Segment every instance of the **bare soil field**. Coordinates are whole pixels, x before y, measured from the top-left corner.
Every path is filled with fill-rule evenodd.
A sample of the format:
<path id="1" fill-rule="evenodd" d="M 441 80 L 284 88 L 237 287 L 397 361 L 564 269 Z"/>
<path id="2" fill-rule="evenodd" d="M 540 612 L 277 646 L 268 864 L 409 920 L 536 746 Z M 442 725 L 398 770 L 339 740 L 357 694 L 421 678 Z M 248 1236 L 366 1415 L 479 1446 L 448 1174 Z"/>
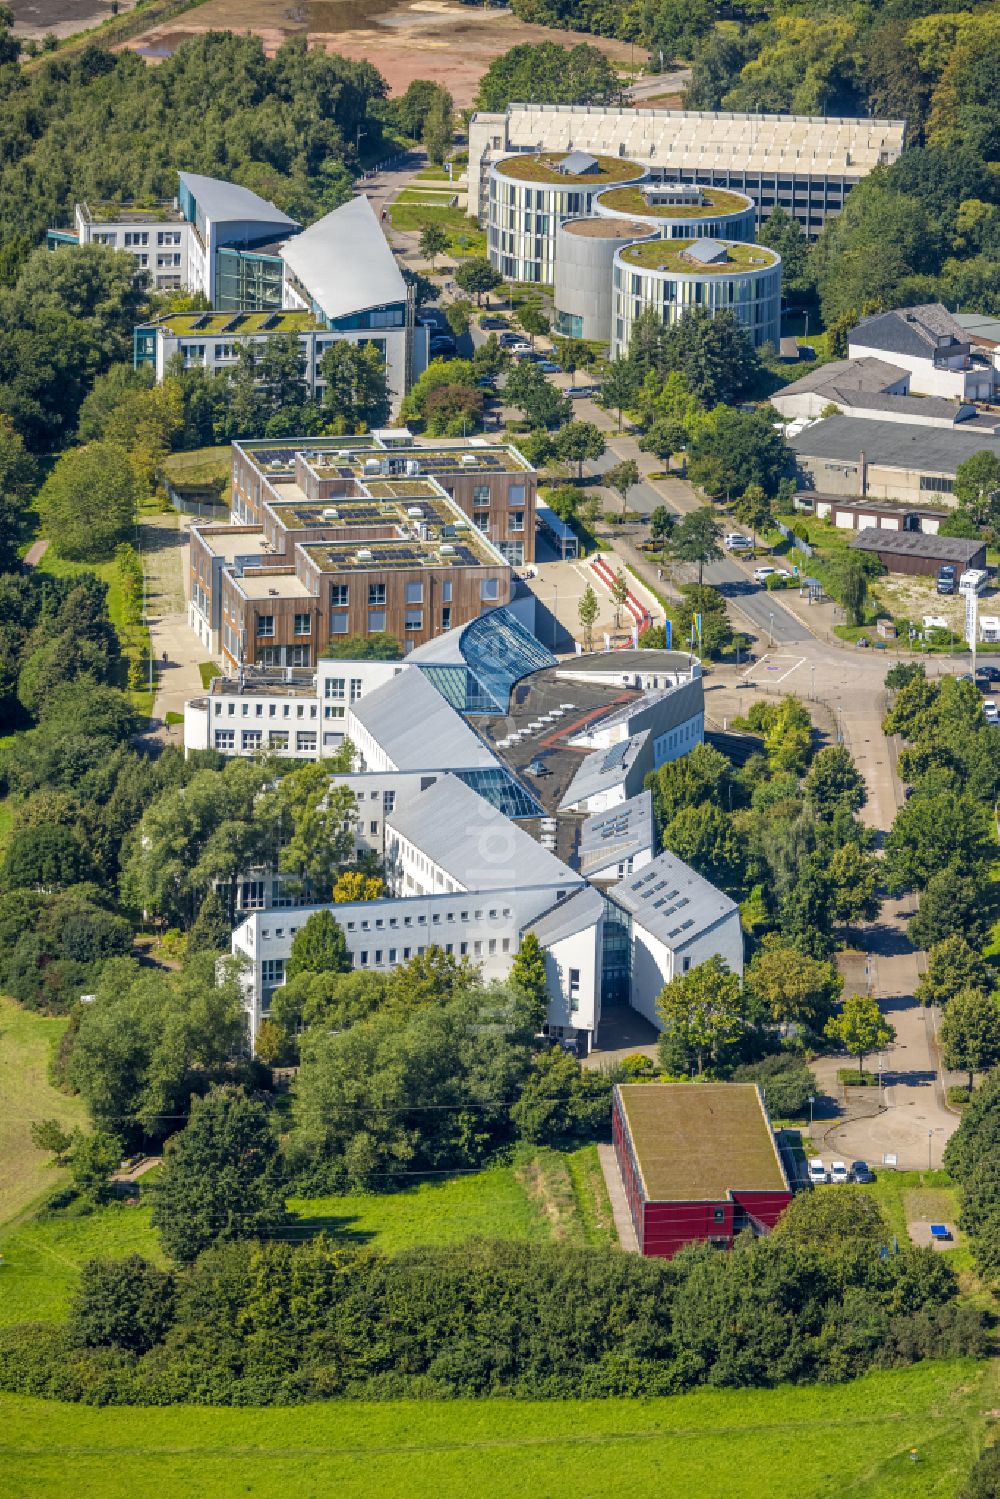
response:
<path id="1" fill-rule="evenodd" d="M 39 40 L 51 32 L 62 40 L 106 20 L 113 14 L 111 0 L 11 0 L 15 19 L 13 32 L 21 38 Z M 134 0 L 119 0 L 118 14 L 123 14 L 134 8 Z"/>
<path id="2" fill-rule="evenodd" d="M 568 46 L 585 40 L 617 61 L 628 62 L 632 52 L 628 44 L 522 23 L 513 14 L 441 0 L 319 0 L 297 5 L 294 0 L 210 0 L 163 26 L 152 27 L 124 44 L 154 62 L 173 51 L 187 38 L 211 30 L 249 31 L 261 37 L 269 54 L 290 36 L 305 33 L 311 45 L 321 45 L 352 59 L 369 61 L 383 73 L 392 94 L 400 94 L 416 77 L 440 82 L 450 90 L 458 107 L 471 106 L 480 80 L 493 58 L 519 43 L 553 41 Z M 30 0 L 35 5 L 93 5 L 94 0 Z"/>

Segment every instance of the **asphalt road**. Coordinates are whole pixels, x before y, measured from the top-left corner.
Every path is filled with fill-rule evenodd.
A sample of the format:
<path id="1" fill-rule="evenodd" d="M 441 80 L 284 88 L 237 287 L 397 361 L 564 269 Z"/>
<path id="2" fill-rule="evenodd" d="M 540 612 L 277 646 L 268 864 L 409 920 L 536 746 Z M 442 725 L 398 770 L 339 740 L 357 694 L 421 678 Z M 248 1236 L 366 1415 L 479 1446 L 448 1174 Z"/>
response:
<path id="1" fill-rule="evenodd" d="M 794 643 L 813 640 L 812 634 L 800 621 L 781 604 L 779 597 L 754 583 L 735 563 L 725 559 L 705 567 L 704 580 L 713 585 L 751 624 L 761 640 L 769 639 L 776 643 Z"/>

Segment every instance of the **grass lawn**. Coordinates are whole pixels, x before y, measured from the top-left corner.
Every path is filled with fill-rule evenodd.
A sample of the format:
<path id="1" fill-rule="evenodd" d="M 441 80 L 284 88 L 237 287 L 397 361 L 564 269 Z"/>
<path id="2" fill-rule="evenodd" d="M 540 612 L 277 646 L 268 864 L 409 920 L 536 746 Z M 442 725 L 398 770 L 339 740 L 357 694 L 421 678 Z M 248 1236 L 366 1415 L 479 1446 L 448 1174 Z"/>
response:
<path id="1" fill-rule="evenodd" d="M 613 1220 L 595 1146 L 568 1153 L 527 1148 L 512 1164 L 493 1167 L 483 1172 L 451 1176 L 385 1195 L 359 1193 L 289 1201 L 298 1223 L 280 1231 L 282 1237 L 297 1239 L 325 1230 L 347 1243 L 370 1244 L 389 1254 L 421 1245 L 445 1245 L 475 1237 L 540 1241 L 554 1238 L 580 1244 L 616 1242 Z M 135 1252 L 157 1261 L 162 1259 L 158 1238 L 150 1224 L 150 1209 L 115 1203 L 81 1216 L 74 1210 L 43 1210 L 0 1232 L 0 1325 L 33 1320 L 58 1320 L 63 1316 L 76 1285 L 80 1266 L 95 1254 L 119 1257 Z M 37 1182 L 26 1201 L 63 1178 L 40 1163 Z M 79 1113 L 74 1103 L 56 1095 L 45 1106 L 45 1115 L 58 1114 L 58 1104 L 69 1102 L 75 1120 Z M 19 1159 L 19 1149 L 7 1153 L 8 1159 Z"/>
<path id="2" fill-rule="evenodd" d="M 875 1197 L 889 1220 L 893 1232 L 902 1244 L 908 1241 L 907 1222 L 946 1222 L 954 1231 L 959 1210 L 958 1191 L 952 1178 L 944 1170 L 922 1171 L 897 1171 L 882 1168 L 877 1173 L 877 1182 L 858 1189 Z M 941 1250 L 957 1273 L 972 1272 L 974 1267 L 968 1242 L 959 1242 L 953 1249 Z"/>
<path id="3" fill-rule="evenodd" d="M 67 1129 L 85 1121 L 82 1102 L 59 1093 L 49 1084 L 47 1070 L 52 1047 L 56 1045 L 67 1023 L 65 1019 L 44 1017 L 18 1008 L 11 1000 L 0 997 L 0 1226 L 9 1224 L 62 1181 L 66 1174 L 49 1166 L 50 1156 L 33 1145 L 30 1136 L 31 1124 L 44 1118 L 55 1118 Z M 0 1294 L 0 1311 L 5 1298 Z"/>
<path id="4" fill-rule="evenodd" d="M 189 451 L 172 453 L 164 460 L 163 469 L 168 479 L 177 486 L 194 486 L 207 484 L 213 480 L 222 479 L 226 481 L 224 496 L 228 494 L 231 483 L 232 452 L 229 445 L 205 447 Z"/>
<path id="5" fill-rule="evenodd" d="M 450 1177 L 386 1195 L 352 1194 L 311 1199 L 292 1199 L 289 1204 L 303 1225 L 314 1231 L 324 1229 L 358 1243 L 369 1242 L 389 1253 L 419 1245 L 448 1244 L 472 1237 L 543 1240 L 550 1236 L 544 1217 L 517 1178 L 514 1167 L 498 1166 L 481 1173 Z"/>
<path id="6" fill-rule="evenodd" d="M 955 1361 L 872 1375 L 849 1385 L 760 1391 L 704 1391 L 667 1399 L 556 1402 L 496 1401 L 334 1403 L 289 1409 L 95 1408 L 0 1394 L 0 1443 L 6 1499 L 40 1499 L 72 1492 L 74 1499 L 133 1499 L 136 1494 L 249 1495 L 259 1499 L 370 1499 L 372 1493 L 407 1499 L 455 1499 L 486 1492 L 494 1499 L 606 1499 L 607 1494 L 668 1492 L 697 1499 L 729 1499 L 737 1486 L 760 1499 L 951 1499 L 983 1441 L 983 1411 L 998 1404 L 995 1365 Z"/>
<path id="7" fill-rule="evenodd" d="M 370 1242 L 388 1254 L 419 1245 L 449 1244 L 473 1237 L 526 1240 L 560 1239 L 583 1244 L 616 1242 L 613 1221 L 595 1146 L 566 1153 L 542 1149 L 525 1149 L 511 1165 L 497 1165 L 482 1172 L 450 1176 L 386 1195 L 357 1193 L 312 1199 L 292 1199 L 289 1205 L 306 1229 L 335 1232 L 357 1243 Z"/>
<path id="8" fill-rule="evenodd" d="M 396 201 L 390 208 L 391 223 L 396 231 L 420 233 L 428 224 L 436 224 L 449 235 L 449 244 L 445 253 L 455 257 L 483 257 L 486 251 L 486 236 L 479 228 L 477 222 L 460 209 L 444 206 L 431 206 L 422 201 Z"/>
<path id="9" fill-rule="evenodd" d="M 165 1263 L 156 1231 L 150 1226 L 150 1208 L 117 1202 L 86 1215 L 46 1210 L 6 1234 L 0 1233 L 0 1253 L 4 1258 L 0 1271 L 0 1325 L 29 1321 L 60 1321 L 65 1316 L 83 1264 L 96 1256 L 118 1258 L 136 1252 L 155 1262 Z"/>

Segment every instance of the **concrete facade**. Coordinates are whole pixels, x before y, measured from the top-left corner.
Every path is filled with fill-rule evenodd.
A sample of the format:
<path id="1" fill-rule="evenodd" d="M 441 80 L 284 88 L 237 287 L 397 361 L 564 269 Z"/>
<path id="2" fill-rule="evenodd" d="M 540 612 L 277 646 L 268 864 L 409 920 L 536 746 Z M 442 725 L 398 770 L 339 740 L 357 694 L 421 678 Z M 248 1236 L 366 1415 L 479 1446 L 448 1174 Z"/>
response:
<path id="1" fill-rule="evenodd" d="M 555 252 L 554 313 L 553 327 L 556 333 L 565 337 L 610 342 L 612 325 L 612 272 L 615 253 L 626 244 L 653 237 L 654 230 L 640 222 L 614 217 L 595 217 L 569 220 L 557 227 Z"/>
<path id="2" fill-rule="evenodd" d="M 712 112 L 515 103 L 502 113 L 477 112 L 469 126 L 469 205 L 486 223 L 489 173 L 492 163 L 513 151 L 567 151 L 573 149 L 605 153 L 641 163 L 651 176 L 679 182 L 707 184 L 747 194 L 755 202 L 762 221 L 779 205 L 799 221 L 808 237 L 816 238 L 827 218 L 839 212 L 850 190 L 879 165 L 890 164 L 903 152 L 906 122 L 863 118 L 827 118 L 720 111 Z"/>

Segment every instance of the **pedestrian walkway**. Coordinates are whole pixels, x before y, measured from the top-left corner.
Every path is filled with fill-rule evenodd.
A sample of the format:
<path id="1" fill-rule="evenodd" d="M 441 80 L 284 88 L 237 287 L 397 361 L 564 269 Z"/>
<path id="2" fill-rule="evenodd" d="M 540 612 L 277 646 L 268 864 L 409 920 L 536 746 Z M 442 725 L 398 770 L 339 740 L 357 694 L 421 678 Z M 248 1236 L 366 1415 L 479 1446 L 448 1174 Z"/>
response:
<path id="1" fill-rule="evenodd" d="M 138 528 L 146 579 L 146 603 L 156 687 L 151 728 L 159 740 L 179 744 L 183 742 L 183 723 L 167 724 L 167 713 L 183 715 L 185 701 L 204 692 L 198 663 L 206 653 L 187 623 L 185 585 L 187 532 L 178 514 L 170 513 L 145 517 Z"/>
<path id="2" fill-rule="evenodd" d="M 599 1157 L 609 1196 L 620 1247 L 627 1252 L 638 1253 L 639 1247 L 614 1149 L 611 1144 L 601 1143 L 597 1147 Z"/>

